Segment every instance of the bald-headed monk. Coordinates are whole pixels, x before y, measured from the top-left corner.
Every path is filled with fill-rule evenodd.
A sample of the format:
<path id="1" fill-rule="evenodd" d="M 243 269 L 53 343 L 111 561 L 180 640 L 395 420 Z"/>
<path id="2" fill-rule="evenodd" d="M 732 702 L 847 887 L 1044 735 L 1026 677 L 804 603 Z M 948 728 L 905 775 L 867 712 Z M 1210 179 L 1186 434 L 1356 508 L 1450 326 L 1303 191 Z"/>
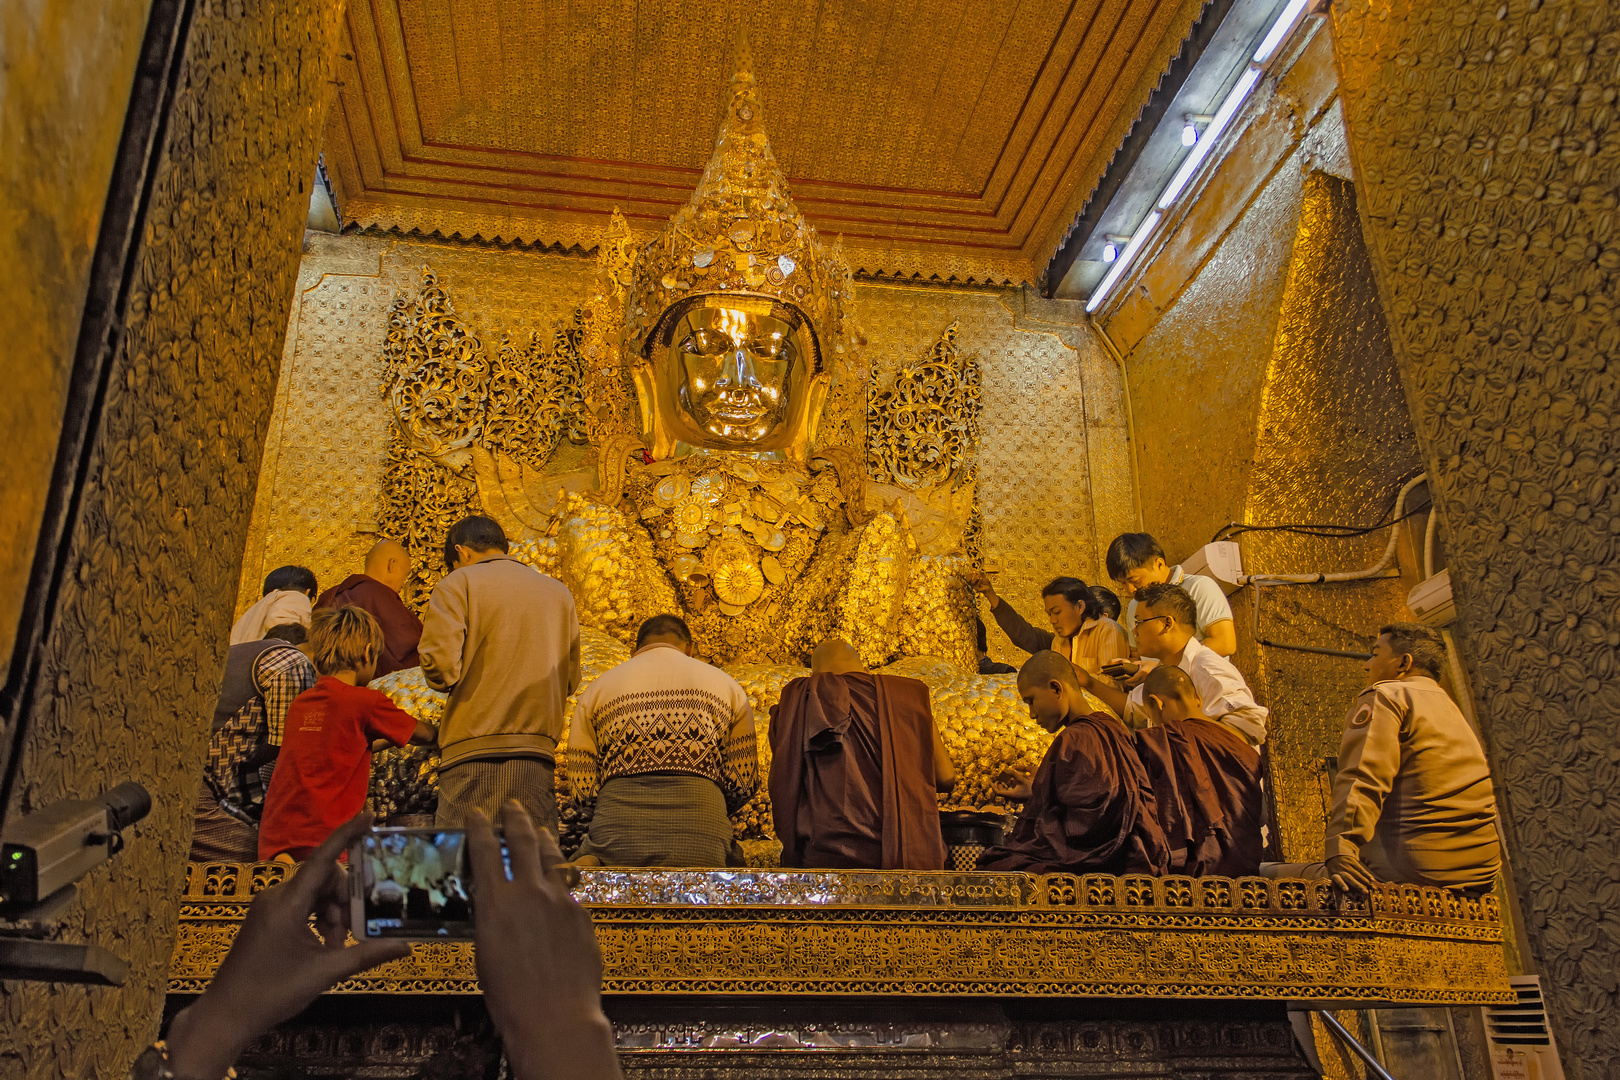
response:
<path id="1" fill-rule="evenodd" d="M 978 866 L 981 870 L 1085 874 L 1165 873 L 1167 864 L 1166 842 L 1157 818 L 1154 791 L 1127 727 L 1104 713 L 1089 713 L 1074 665 L 1055 651 L 1036 652 L 1018 672 L 1018 689 L 1035 721 L 1057 735 L 1032 778 L 1022 771 L 996 784 L 998 795 L 1026 803 L 1007 842 L 980 855 Z"/>
<path id="2" fill-rule="evenodd" d="M 927 686 L 918 680 L 868 672 L 855 649 L 842 639 L 830 638 L 815 648 L 810 675 L 788 682 L 772 711 L 769 731 L 773 755 L 768 784 L 777 834 L 783 845 L 782 866 L 799 868 L 943 870 L 945 854 L 935 793 L 954 787 L 955 771 L 934 723 Z"/>
<path id="3" fill-rule="evenodd" d="M 384 645 L 374 676 L 378 678 L 399 670 L 419 666 L 417 649 L 422 633 L 422 624 L 418 617 L 405 606 L 399 594 L 410 574 L 412 561 L 406 549 L 395 540 L 385 539 L 375 543 L 366 556 L 363 573 L 351 575 L 340 583 L 321 594 L 315 605 L 319 608 L 335 608 L 351 605 L 367 610 L 377 621 L 383 630 Z"/>
<path id="4" fill-rule="evenodd" d="M 1214 875 L 1233 877 L 1258 874 L 1261 858 L 1262 773 L 1260 756 L 1241 735 L 1204 715 L 1198 688 L 1184 671 L 1174 665 L 1162 665 L 1150 671 L 1143 684 L 1145 708 L 1154 725 L 1136 732 L 1136 748 L 1153 786 L 1158 817 L 1169 847 L 1169 873 L 1195 876 Z"/>

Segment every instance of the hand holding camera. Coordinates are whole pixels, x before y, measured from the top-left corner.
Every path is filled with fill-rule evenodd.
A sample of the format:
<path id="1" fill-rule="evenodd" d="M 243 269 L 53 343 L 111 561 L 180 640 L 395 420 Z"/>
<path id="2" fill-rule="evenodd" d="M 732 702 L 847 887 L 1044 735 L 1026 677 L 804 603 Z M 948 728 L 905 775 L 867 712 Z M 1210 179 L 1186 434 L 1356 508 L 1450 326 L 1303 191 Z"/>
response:
<path id="1" fill-rule="evenodd" d="M 468 814 L 465 846 L 470 857 L 477 970 L 489 1011 L 504 1041 L 514 1080 L 616 1080 L 620 1077 L 612 1029 L 600 1006 L 601 963 L 588 913 L 569 895 L 571 869 L 549 833 L 537 829 L 515 801 L 503 807 L 504 843 L 481 812 Z M 344 849 L 362 850 L 362 839 L 373 835 L 370 815 L 362 813 L 333 834 L 288 880 L 261 893 L 254 901 L 230 951 L 204 995 L 173 1019 L 167 1042 L 167 1066 L 179 1080 L 217 1080 L 256 1036 L 297 1014 L 334 985 L 379 964 L 409 955 L 410 942 L 398 937 L 361 936 L 359 945 L 344 945 L 362 889 L 336 858 Z"/>

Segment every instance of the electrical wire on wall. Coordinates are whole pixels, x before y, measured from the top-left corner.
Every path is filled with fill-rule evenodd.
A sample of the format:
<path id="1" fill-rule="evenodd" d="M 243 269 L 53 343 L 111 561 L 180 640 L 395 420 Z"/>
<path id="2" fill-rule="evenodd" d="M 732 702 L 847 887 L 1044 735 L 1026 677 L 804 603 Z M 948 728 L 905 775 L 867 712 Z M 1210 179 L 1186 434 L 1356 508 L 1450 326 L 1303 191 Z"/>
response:
<path id="1" fill-rule="evenodd" d="M 1389 519 L 1370 526 L 1351 526 L 1328 524 L 1255 525 L 1247 523 L 1231 523 L 1216 533 L 1214 540 L 1230 539 L 1248 532 L 1279 532 L 1333 539 L 1348 539 L 1371 534 L 1386 528 L 1391 529 L 1389 540 L 1379 561 L 1367 569 L 1354 571 L 1281 574 L 1241 574 L 1237 584 L 1253 586 L 1253 634 L 1257 644 L 1268 647 L 1350 659 L 1367 660 L 1369 653 L 1274 641 L 1263 636 L 1261 616 L 1261 592 L 1263 588 L 1289 585 L 1337 583 L 1399 576 L 1400 570 L 1395 564 L 1400 532 L 1393 527 L 1431 507 L 1430 503 L 1407 511 L 1406 499 L 1415 487 L 1426 480 L 1426 473 L 1421 472 L 1404 483 L 1398 492 Z M 1436 517 L 1430 513 L 1424 548 L 1425 571 L 1431 568 Z"/>

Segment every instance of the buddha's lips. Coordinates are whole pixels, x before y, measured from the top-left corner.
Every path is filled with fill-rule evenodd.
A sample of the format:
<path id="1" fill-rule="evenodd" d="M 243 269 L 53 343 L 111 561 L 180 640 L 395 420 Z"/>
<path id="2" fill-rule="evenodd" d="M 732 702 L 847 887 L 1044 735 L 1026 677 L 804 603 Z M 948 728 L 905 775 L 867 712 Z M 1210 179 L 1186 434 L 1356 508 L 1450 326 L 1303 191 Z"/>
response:
<path id="1" fill-rule="evenodd" d="M 769 408 L 763 403 L 756 401 L 731 402 L 721 401 L 711 408 L 712 415 L 730 423 L 749 423 L 762 418 L 769 413 Z"/>

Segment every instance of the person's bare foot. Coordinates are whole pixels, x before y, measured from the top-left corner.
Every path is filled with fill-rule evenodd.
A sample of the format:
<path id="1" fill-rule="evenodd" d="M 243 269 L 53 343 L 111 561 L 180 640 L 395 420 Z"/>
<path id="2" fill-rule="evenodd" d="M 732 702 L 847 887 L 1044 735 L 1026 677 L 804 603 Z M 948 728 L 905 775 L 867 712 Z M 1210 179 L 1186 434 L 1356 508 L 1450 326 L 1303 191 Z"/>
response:
<path id="1" fill-rule="evenodd" d="M 596 856 L 587 854 L 577 857 L 572 860 L 574 866 L 581 868 L 595 868 L 603 866 L 602 862 Z"/>

